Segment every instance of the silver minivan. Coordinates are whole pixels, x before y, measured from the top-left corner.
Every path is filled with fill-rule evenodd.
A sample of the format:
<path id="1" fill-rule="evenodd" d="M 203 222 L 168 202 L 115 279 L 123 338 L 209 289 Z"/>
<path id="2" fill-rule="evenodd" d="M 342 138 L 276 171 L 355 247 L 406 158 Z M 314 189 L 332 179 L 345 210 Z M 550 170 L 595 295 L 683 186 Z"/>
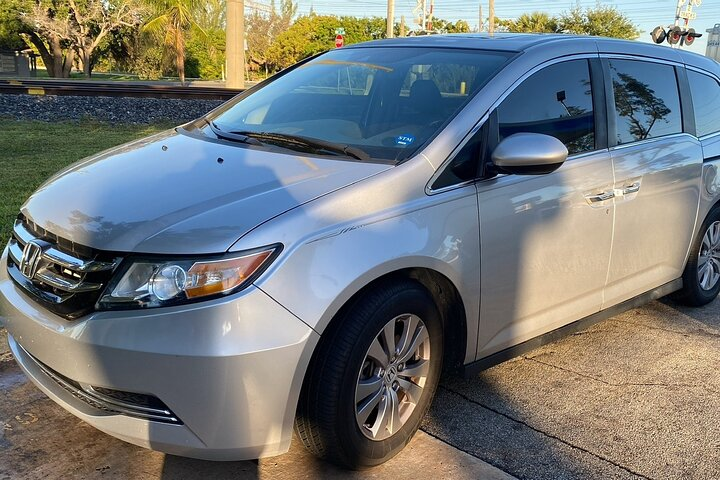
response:
<path id="1" fill-rule="evenodd" d="M 353 469 L 379 464 L 394 456 L 412 438 L 432 400 L 442 370 L 473 373 L 628 308 L 671 293 L 690 305 L 712 302 L 720 289 L 720 65 L 700 56 L 662 46 L 587 37 L 498 34 L 405 38 L 350 46 L 310 58 L 246 92 L 197 121 L 80 161 L 47 181 L 24 203 L 0 262 L 0 306 L 12 353 L 29 377 L 54 401 L 95 427 L 128 442 L 177 455 L 216 460 L 247 459 L 280 454 L 288 450 L 294 430 L 310 452 Z"/>

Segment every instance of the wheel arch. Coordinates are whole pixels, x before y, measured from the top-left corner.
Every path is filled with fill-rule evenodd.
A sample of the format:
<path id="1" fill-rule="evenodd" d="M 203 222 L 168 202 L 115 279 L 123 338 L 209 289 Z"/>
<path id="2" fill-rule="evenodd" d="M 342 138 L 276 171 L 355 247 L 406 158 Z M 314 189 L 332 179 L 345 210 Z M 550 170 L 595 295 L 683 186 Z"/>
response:
<path id="1" fill-rule="evenodd" d="M 720 209 L 720 196 L 717 196 L 707 203 L 707 208 L 699 208 L 693 234 L 683 266 L 684 269 L 686 267 L 692 255 L 692 248 L 698 237 L 703 234 L 702 229 L 705 222 L 712 214 Z"/>
<path id="2" fill-rule="evenodd" d="M 333 315 L 326 327 L 322 330 L 320 342 L 334 329 L 338 327 L 345 313 L 355 305 L 368 292 L 385 284 L 405 280 L 412 280 L 421 284 L 430 294 L 440 313 L 443 325 L 444 337 L 444 367 L 446 371 L 457 369 L 463 365 L 467 351 L 468 339 L 468 324 L 465 304 L 457 287 L 447 276 L 434 269 L 423 267 L 410 267 L 391 271 L 377 277 L 364 285 L 352 294 Z M 314 359 L 309 363 L 312 365 Z"/>

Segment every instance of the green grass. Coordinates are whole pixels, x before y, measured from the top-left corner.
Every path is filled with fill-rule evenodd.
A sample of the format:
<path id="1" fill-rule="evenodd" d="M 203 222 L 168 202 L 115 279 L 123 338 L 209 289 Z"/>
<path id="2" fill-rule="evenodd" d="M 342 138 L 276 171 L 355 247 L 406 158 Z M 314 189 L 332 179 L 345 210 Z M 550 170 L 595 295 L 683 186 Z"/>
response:
<path id="1" fill-rule="evenodd" d="M 94 122 L 66 123 L 50 123 L 26 121 L 0 120 L 0 251 L 8 241 L 13 222 L 19 212 L 21 206 L 33 191 L 50 176 L 64 167 L 94 153 L 166 129 L 169 125 L 156 126 L 138 125 L 113 125 Z"/>
<path id="2" fill-rule="evenodd" d="M 113 72 L 104 72 L 94 71 L 90 79 L 89 80 L 102 81 L 112 81 L 133 82 L 135 81 L 150 82 L 152 81 L 147 79 L 142 79 L 136 74 Z M 62 79 L 54 78 L 60 80 L 88 80 L 81 71 L 72 71 L 68 79 Z M 42 68 L 37 68 L 35 79 L 49 79 L 50 77 L 46 69 Z M 172 77 L 162 76 L 157 80 L 166 81 L 172 81 L 179 82 L 179 77 Z M 192 78 L 188 77 L 187 81 L 198 81 L 204 79 L 196 78 Z"/>
<path id="3" fill-rule="evenodd" d="M 129 74 L 111 74 L 104 72 L 94 72 L 89 80 L 108 81 L 142 81 L 137 75 Z M 63 80 L 88 80 L 82 72 L 72 71 L 69 79 L 60 79 Z M 38 68 L 35 79 L 49 79 L 48 71 L 42 68 Z"/>

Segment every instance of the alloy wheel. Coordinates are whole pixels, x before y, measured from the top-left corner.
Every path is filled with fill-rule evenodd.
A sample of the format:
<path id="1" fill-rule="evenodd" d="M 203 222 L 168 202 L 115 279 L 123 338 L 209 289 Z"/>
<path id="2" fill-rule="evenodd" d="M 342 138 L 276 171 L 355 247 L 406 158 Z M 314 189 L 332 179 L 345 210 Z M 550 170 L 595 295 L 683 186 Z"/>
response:
<path id="1" fill-rule="evenodd" d="M 697 276 L 700 287 L 706 291 L 712 290 L 720 280 L 720 221 L 716 221 L 709 226 L 704 235 L 700 249 L 697 265 Z"/>
<path id="2" fill-rule="evenodd" d="M 375 338 L 366 353 L 358 378 L 355 391 L 355 412 L 357 424 L 364 435 L 371 440 L 380 441 L 388 438 L 401 429 L 415 409 L 422 396 L 427 376 L 430 370 L 430 340 L 426 326 L 422 319 L 412 314 L 404 314 L 396 317 L 388 322 Z"/>

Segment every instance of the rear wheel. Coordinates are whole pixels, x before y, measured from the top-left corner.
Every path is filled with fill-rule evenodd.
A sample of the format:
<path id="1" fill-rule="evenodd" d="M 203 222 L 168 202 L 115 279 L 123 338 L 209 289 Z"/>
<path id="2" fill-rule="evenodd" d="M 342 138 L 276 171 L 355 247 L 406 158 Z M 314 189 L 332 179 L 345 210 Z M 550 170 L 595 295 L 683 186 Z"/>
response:
<path id="1" fill-rule="evenodd" d="M 720 291 L 720 208 L 715 208 L 708 216 L 702 226 L 699 234 L 692 247 L 689 260 L 683 275 L 683 289 L 678 292 L 676 297 L 680 302 L 693 306 L 705 305 L 715 299 Z"/>
<path id="2" fill-rule="evenodd" d="M 430 404 L 438 383 L 443 355 L 443 335 L 440 315 L 429 293 L 420 284 L 408 280 L 380 286 L 364 294 L 323 337 L 303 388 L 296 421 L 296 432 L 309 451 L 325 459 L 350 468 L 363 468 L 383 463 L 399 452 L 412 438 Z"/>

